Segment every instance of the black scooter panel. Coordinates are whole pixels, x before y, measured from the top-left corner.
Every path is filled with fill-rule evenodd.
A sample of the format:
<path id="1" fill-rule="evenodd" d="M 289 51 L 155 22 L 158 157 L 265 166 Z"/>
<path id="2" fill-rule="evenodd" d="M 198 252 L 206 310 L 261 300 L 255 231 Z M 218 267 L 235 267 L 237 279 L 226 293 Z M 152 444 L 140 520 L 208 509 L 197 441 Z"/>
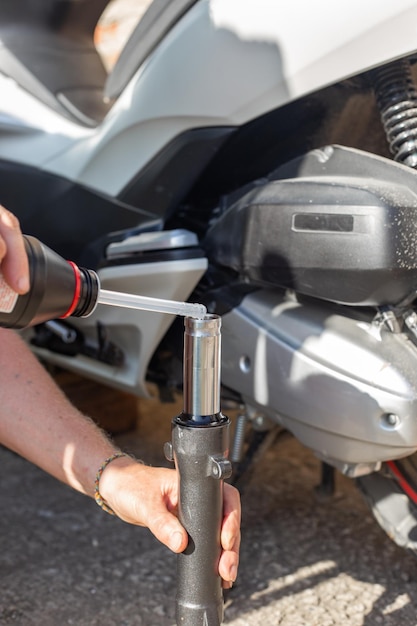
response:
<path id="1" fill-rule="evenodd" d="M 37 169 L 0 160 L 0 201 L 18 217 L 23 233 L 34 236 L 65 258 L 73 260 L 79 265 L 95 269 L 103 261 L 105 248 L 110 242 L 122 239 L 124 235 L 161 229 L 162 221 L 154 214 L 134 207 L 120 201 L 68 180 Z"/>
<path id="2" fill-rule="evenodd" d="M 384 159 L 349 149 L 331 148 L 326 151 L 316 151 L 274 173 L 275 180 L 260 183 L 234 202 L 211 229 L 203 243 L 211 262 L 235 270 L 248 284 L 287 287 L 306 295 L 351 305 L 370 306 L 398 303 L 417 289 L 417 175 L 413 170 Z"/>

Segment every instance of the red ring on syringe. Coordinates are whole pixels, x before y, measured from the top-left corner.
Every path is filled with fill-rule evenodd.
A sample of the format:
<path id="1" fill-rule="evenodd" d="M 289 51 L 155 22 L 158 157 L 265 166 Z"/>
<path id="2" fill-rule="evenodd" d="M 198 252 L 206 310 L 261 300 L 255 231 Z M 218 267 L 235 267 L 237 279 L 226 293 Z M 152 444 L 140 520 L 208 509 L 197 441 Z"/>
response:
<path id="1" fill-rule="evenodd" d="M 74 296 L 70 306 L 65 314 L 60 317 L 62 318 L 66 318 L 72 315 L 76 308 L 78 304 L 81 292 L 81 288 L 82 284 L 80 271 L 77 265 L 72 261 L 68 261 L 72 268 L 73 268 L 75 280 Z"/>

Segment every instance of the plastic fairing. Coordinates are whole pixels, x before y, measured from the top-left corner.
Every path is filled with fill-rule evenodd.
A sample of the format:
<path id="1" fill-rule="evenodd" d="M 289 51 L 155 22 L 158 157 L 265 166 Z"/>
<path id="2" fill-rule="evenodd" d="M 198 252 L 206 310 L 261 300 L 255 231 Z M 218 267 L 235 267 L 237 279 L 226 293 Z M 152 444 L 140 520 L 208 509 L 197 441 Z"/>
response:
<path id="1" fill-rule="evenodd" d="M 417 21 L 417 6 L 413 0 L 404 0 L 400 3 L 382 3 L 377 0 L 332 2 L 325 0 L 318 5 L 304 0 L 282 3 L 254 0 L 200 0 L 188 11 L 144 62 L 101 124 L 95 129 L 82 129 L 53 113 L 10 81 L 2 80 L 2 110 L 9 116 L 3 118 L 3 129 L 10 128 L 0 136 L 0 158 L 37 166 L 116 196 L 144 165 L 178 134 L 193 128 L 239 125 L 316 89 L 414 51 L 416 47 L 415 28 Z"/>

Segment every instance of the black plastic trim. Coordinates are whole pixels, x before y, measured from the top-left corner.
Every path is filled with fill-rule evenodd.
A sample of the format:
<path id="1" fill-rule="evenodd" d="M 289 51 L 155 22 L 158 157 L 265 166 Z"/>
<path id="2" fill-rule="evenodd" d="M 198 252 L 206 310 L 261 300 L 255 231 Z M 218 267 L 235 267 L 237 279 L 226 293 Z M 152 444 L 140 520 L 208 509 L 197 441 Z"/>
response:
<path id="1" fill-rule="evenodd" d="M 194 259 L 205 258 L 206 256 L 203 250 L 199 248 L 182 248 L 180 249 L 169 250 L 147 251 L 142 253 L 132 254 L 128 256 L 124 256 L 117 258 L 113 258 L 110 260 L 104 260 L 99 267 L 123 266 L 121 265 L 143 264 Z"/>
<path id="2" fill-rule="evenodd" d="M 223 145 L 235 131 L 235 127 L 211 127 L 213 128 L 192 129 L 177 136 L 160 151 L 138 174 L 119 194 L 119 200 L 133 206 L 139 206 L 167 219 L 186 196 L 201 174 Z"/>
<path id="3" fill-rule="evenodd" d="M 79 265 L 94 269 L 103 258 L 106 246 L 111 241 L 122 238 L 127 234 L 133 234 L 161 228 L 161 221 L 152 213 L 125 204 L 116 199 L 52 174 L 30 167 L 4 161 L 0 161 L 0 178 L 1 202 L 18 217 L 23 232 L 34 236 L 65 258 L 73 260 Z"/>

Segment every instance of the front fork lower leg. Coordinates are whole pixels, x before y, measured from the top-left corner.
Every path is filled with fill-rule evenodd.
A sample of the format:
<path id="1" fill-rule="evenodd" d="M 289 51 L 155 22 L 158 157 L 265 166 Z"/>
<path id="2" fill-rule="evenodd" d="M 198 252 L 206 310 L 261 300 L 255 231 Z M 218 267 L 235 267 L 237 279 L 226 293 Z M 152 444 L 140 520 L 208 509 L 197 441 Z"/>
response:
<path id="1" fill-rule="evenodd" d="M 221 579 L 218 573 L 218 567 L 221 550 L 220 533 L 223 514 L 223 480 L 231 475 L 231 464 L 227 457 L 229 448 L 229 419 L 220 412 L 220 333 L 221 317 L 208 315 L 201 319 L 185 317 L 184 356 L 184 411 L 172 421 L 172 439 L 165 449 L 167 458 L 175 461 L 179 476 L 179 518 L 189 535 L 188 547 L 177 557 L 177 574 L 176 620 L 178 626 L 219 626 L 223 620 L 223 599 Z"/>

